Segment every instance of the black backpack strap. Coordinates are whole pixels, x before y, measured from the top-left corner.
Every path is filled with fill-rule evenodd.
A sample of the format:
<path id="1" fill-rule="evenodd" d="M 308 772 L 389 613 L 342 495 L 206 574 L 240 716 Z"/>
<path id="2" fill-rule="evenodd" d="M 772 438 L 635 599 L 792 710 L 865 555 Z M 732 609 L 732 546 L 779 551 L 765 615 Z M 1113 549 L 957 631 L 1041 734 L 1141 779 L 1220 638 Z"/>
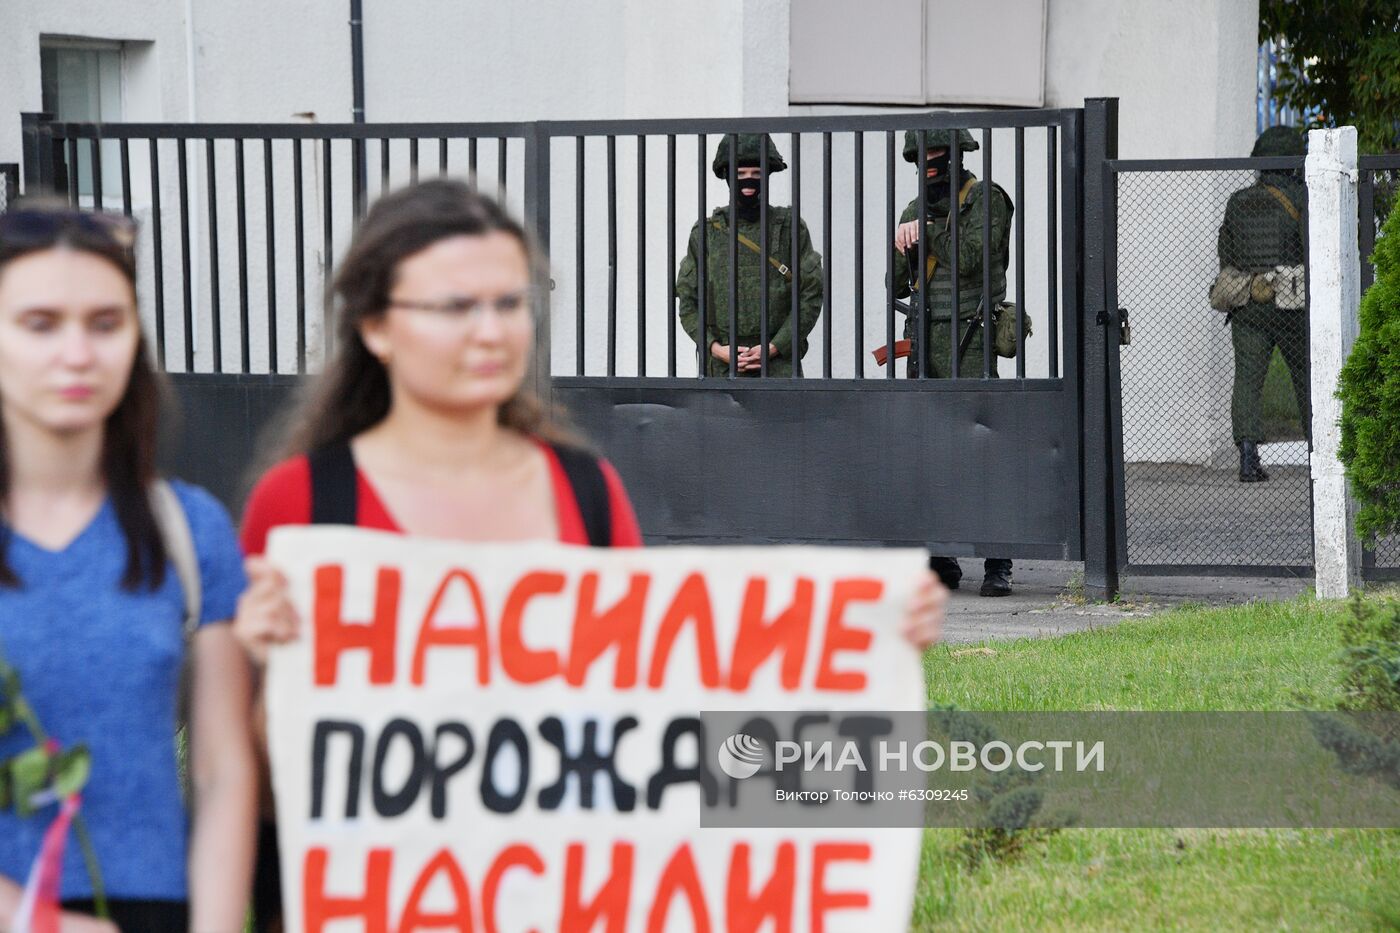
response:
<path id="1" fill-rule="evenodd" d="M 357 472 L 352 452 L 348 442 L 342 441 L 318 449 L 308 454 L 311 484 L 311 524 L 355 525 L 357 521 Z"/>
<path id="2" fill-rule="evenodd" d="M 582 517 L 590 546 L 597 547 L 610 547 L 612 543 L 611 508 L 609 490 L 599 460 L 592 454 L 574 447 L 552 444 L 552 448 L 559 460 L 570 483 Z"/>

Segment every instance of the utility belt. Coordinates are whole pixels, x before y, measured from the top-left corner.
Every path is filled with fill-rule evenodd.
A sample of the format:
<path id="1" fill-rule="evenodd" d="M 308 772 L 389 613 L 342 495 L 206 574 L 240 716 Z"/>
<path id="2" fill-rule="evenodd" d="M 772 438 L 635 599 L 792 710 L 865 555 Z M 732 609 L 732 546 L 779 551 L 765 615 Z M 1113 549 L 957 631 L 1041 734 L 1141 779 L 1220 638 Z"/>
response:
<path id="1" fill-rule="evenodd" d="M 997 356 L 1010 359 L 1016 358 L 1020 347 L 1034 334 L 1030 314 L 1022 312 L 1020 340 L 1017 334 L 1017 307 L 1014 302 L 998 301 L 993 305 L 992 322 L 992 346 Z M 980 302 L 974 315 L 961 321 L 966 326 L 958 346 L 958 359 L 965 355 L 975 335 L 985 326 Z M 917 334 L 916 306 L 919 298 L 916 291 L 908 302 L 896 301 L 896 305 L 904 310 Z M 893 353 L 895 359 L 909 357 L 913 349 L 912 340 L 906 339 L 894 342 Z M 878 365 L 885 365 L 890 356 L 890 347 L 879 347 L 871 352 Z M 951 326 L 950 319 L 933 319 L 928 326 Z"/>
<path id="2" fill-rule="evenodd" d="M 1272 269 L 1253 273 L 1230 266 L 1222 266 L 1209 291 L 1209 303 L 1212 308 L 1227 314 L 1252 302 L 1260 304 L 1274 304 L 1279 310 L 1300 310 L 1306 306 L 1307 293 L 1305 267 L 1301 263 L 1294 265 L 1279 265 Z"/>

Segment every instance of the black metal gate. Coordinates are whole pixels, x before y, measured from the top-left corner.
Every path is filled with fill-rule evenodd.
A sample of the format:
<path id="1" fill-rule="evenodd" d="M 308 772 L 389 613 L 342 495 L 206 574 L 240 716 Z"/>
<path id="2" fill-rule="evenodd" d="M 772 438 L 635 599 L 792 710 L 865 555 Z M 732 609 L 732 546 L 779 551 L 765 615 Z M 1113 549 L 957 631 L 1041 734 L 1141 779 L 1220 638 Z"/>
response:
<path id="1" fill-rule="evenodd" d="M 528 219 L 552 257 L 552 311 L 539 329 L 538 386 L 584 430 L 623 473 L 649 540 L 930 545 L 948 554 L 1085 560 L 1091 593 L 1116 588 L 1113 469 L 1115 419 L 1104 298 L 1102 243 L 1083 233 L 1104 212 L 1103 188 L 1082 185 L 1115 150 L 1116 102 L 1091 100 L 1084 109 L 771 119 L 493 124 L 65 124 L 25 115 L 25 186 L 64 190 L 73 202 L 119 208 L 144 220 L 142 291 L 159 355 L 181 391 L 186 417 L 171 462 L 237 507 L 258 429 L 306 372 L 316 371 L 326 343 L 319 291 L 369 196 L 424 174 L 462 174 L 493 191 Z M 707 377 L 688 338 L 677 333 L 674 276 L 686 229 L 716 203 L 708 170 L 714 142 L 737 133 L 764 133 L 787 151 L 788 183 L 773 190 L 809 228 L 822 260 L 824 306 L 803 365 L 792 377 Z M 909 379 L 894 365 L 869 362 L 870 351 L 897 340 L 896 298 L 889 275 L 896 219 L 911 193 L 924 210 L 918 177 L 896 160 L 904 130 L 969 127 L 981 148 L 966 166 L 1002 185 L 1016 205 L 1007 294 L 1034 318 L 1035 334 L 1002 364 L 989 351 L 957 379 Z M 709 295 L 710 313 L 731 313 L 732 301 Z"/>

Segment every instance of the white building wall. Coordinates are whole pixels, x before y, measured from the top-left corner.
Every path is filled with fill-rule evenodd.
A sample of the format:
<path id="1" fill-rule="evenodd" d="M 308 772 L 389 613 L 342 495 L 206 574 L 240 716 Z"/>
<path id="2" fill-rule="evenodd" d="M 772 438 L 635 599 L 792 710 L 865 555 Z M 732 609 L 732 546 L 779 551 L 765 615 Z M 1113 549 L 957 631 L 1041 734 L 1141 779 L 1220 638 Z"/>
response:
<path id="1" fill-rule="evenodd" d="M 404 0 L 365 6 L 366 106 L 368 121 L 496 121 L 743 116 L 867 112 L 872 108 L 790 106 L 787 102 L 789 0 L 531 2 Z M 69 0 L 9 0 L 0 58 L 0 162 L 20 159 L 18 113 L 40 107 L 38 44 L 41 33 L 150 41 L 129 77 L 128 119 L 222 122 L 350 119 L 349 4 L 338 0 L 254 0 L 232 5 L 215 0 Z M 1253 134 L 1254 53 L 1258 0 L 1165 0 L 1128 4 L 1110 0 L 1049 0 L 1045 106 L 1074 108 L 1090 95 L 1120 97 L 1120 154 L 1125 158 L 1245 155 Z M 572 139 L 554 145 L 553 240 L 556 267 L 554 369 L 574 372 L 575 231 Z M 851 137 L 838 133 L 834 145 L 833 348 L 836 375 L 851 375 L 857 344 L 851 329 L 853 300 Z M 588 141 L 586 275 L 590 373 L 603 371 L 607 294 L 605 142 Z M 648 144 L 647 268 L 648 372 L 664 372 L 666 359 L 665 142 L 655 137 Z M 618 139 L 618 372 L 636 371 L 636 187 L 634 138 Z M 1028 374 L 1046 375 L 1044 136 L 1027 131 L 1026 204 L 1027 306 L 1039 326 L 1028 353 Z M 884 343 L 884 134 L 866 134 L 865 352 Z M 260 146 L 246 149 L 250 341 L 255 370 L 267 367 L 266 294 Z M 192 250 L 198 369 L 210 368 L 210 274 L 203 151 L 191 148 Z M 278 247 L 279 367 L 294 366 L 290 266 L 290 172 L 280 167 L 274 193 Z M 239 305 L 231 141 L 217 144 L 221 307 Z M 161 156 L 169 339 L 180 342 L 179 237 L 172 145 Z M 323 209 L 320 149 L 306 147 L 308 306 L 316 307 Z M 1128 425 L 1128 452 L 1180 449 L 1199 462 L 1217 441 L 1187 443 L 1201 427 L 1184 418 L 1153 423 L 1144 434 Z M 681 137 L 678 148 L 677 227 L 678 254 L 696 215 L 694 138 Z M 343 249 L 349 231 L 349 148 L 333 146 L 333 250 Z M 808 137 L 803 148 L 803 217 L 820 245 L 820 138 Z M 1138 339 L 1169 339 L 1179 327 L 1170 304 L 1133 317 Z M 1124 393 L 1165 401 L 1187 374 L 1154 372 L 1150 380 L 1134 381 L 1130 372 Z M 1011 131 L 994 133 L 994 180 L 1013 189 Z M 915 176 L 896 155 L 896 213 L 915 195 Z M 1212 392 L 1229 391 L 1230 355 L 1211 354 Z M 519 208 L 519 141 L 509 144 L 508 200 Z M 482 141 L 478 173 L 495 184 L 495 145 Z M 225 367 L 238 365 L 237 322 L 223 334 Z M 406 145 L 394 146 L 394 183 L 407 178 Z M 790 173 L 774 178 L 772 202 L 788 204 Z M 708 205 L 723 203 L 727 187 L 707 174 Z M 693 350 L 681 334 L 681 372 L 693 372 Z M 452 172 L 465 168 L 464 144 L 452 144 Z M 807 368 L 820 371 L 820 323 Z M 1165 281 L 1136 283 L 1147 294 L 1171 289 Z M 274 146 L 274 162 L 290 161 L 290 143 Z M 377 147 L 371 146 L 371 190 L 378 184 Z M 435 166 L 431 143 L 425 140 L 420 159 Z M 194 35 L 193 76 L 187 51 L 187 35 Z M 1183 356 L 1183 367 L 1200 367 L 1205 360 Z M 309 341 L 320 344 L 314 310 Z M 980 152 L 967 163 L 980 174 Z"/>

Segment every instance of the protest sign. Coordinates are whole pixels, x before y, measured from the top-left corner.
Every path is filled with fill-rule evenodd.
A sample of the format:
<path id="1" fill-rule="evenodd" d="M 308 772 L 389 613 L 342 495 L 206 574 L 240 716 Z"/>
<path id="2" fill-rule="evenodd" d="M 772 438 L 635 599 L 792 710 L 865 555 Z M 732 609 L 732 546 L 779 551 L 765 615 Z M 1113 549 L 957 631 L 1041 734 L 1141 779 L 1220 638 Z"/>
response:
<path id="1" fill-rule="evenodd" d="M 600 550 L 549 544 L 469 545 L 346 528 L 278 528 L 269 539 L 268 558 L 285 573 L 303 626 L 300 640 L 271 652 L 266 687 L 288 930 L 314 931 L 730 930 L 901 930 L 908 925 L 920 850 L 920 829 L 700 829 L 700 804 L 732 781 L 714 760 L 701 760 L 700 710 L 789 709 L 874 710 L 923 709 L 925 696 L 920 655 L 898 633 L 900 610 L 926 558 L 918 552 L 803 548 L 675 548 Z"/>

